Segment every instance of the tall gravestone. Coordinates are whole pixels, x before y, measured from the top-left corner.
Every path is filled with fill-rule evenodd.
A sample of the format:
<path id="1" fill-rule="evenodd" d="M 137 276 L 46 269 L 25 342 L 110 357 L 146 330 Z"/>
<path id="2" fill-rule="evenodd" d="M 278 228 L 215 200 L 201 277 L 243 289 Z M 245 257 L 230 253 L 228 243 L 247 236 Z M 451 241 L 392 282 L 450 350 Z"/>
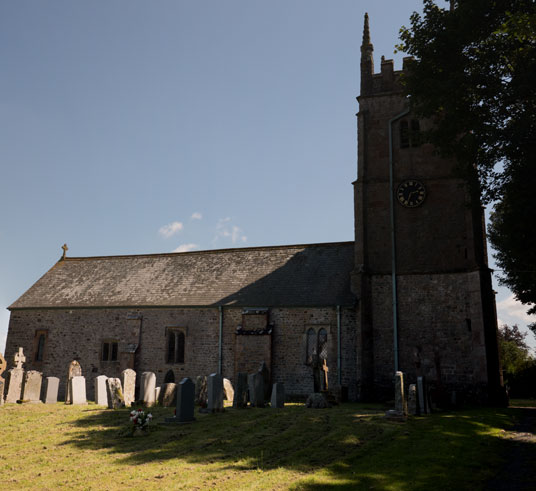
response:
<path id="1" fill-rule="evenodd" d="M 426 379 L 420 375 L 417 379 L 417 393 L 419 413 L 421 415 L 430 414 L 430 409 L 427 392 Z"/>
<path id="2" fill-rule="evenodd" d="M 405 397 L 404 388 L 404 383 L 403 372 L 397 371 L 395 375 L 395 411 L 402 415 L 407 415 L 407 405 Z"/>
<path id="3" fill-rule="evenodd" d="M 82 370 L 80 365 L 78 361 L 74 360 L 69 364 L 67 379 L 67 383 L 65 400 L 65 404 L 73 404 L 71 389 L 72 384 L 71 383 L 71 379 L 76 376 L 82 376 Z"/>
<path id="4" fill-rule="evenodd" d="M 195 383 L 195 401 L 196 405 L 200 406 L 203 408 L 207 407 L 208 402 L 207 397 L 207 376 L 197 376 Z"/>
<path id="5" fill-rule="evenodd" d="M 221 374 L 217 373 L 212 373 L 207 379 L 208 405 L 208 410 L 211 412 L 219 412 L 223 411 L 223 378 Z"/>
<path id="6" fill-rule="evenodd" d="M 283 383 L 274 383 L 273 385 L 271 397 L 271 408 L 284 408 L 285 400 L 285 391 Z"/>
<path id="7" fill-rule="evenodd" d="M 9 374 L 6 397 L 5 398 L 5 402 L 10 403 L 15 403 L 21 398 L 21 394 L 23 381 L 24 371 L 22 366 L 26 359 L 23 353 L 23 348 L 20 346 L 18 351 L 14 356 L 15 367 L 8 371 Z"/>
<path id="8" fill-rule="evenodd" d="M 226 378 L 223 378 L 224 395 L 224 399 L 229 401 L 233 401 L 234 399 L 234 390 L 232 384 L 230 380 Z"/>
<path id="9" fill-rule="evenodd" d="M 233 401 L 233 408 L 246 408 L 248 400 L 248 378 L 247 374 L 243 372 L 239 372 L 237 375 Z"/>
<path id="10" fill-rule="evenodd" d="M 113 409 L 117 409 L 121 408 L 125 406 L 123 393 L 121 384 L 121 380 L 118 378 L 108 378 L 106 381 L 107 394 L 108 402 L 108 408 Z"/>
<path id="11" fill-rule="evenodd" d="M 126 368 L 122 373 L 122 385 L 123 389 L 124 403 L 126 407 L 130 407 L 134 403 L 135 399 L 136 372 L 134 370 Z"/>
<path id="12" fill-rule="evenodd" d="M 416 385 L 414 384 L 410 384 L 408 390 L 408 413 L 413 416 L 418 414 L 417 407 L 417 396 Z"/>
<path id="13" fill-rule="evenodd" d="M 156 377 L 155 373 L 151 372 L 143 372 L 141 377 L 140 388 L 140 398 L 143 404 L 148 407 L 154 406 L 155 402 L 156 392 Z"/>
<path id="14" fill-rule="evenodd" d="M 102 375 L 95 377 L 94 384 L 95 404 L 102 406 L 108 406 L 107 386 L 106 382 L 108 378 L 106 375 Z"/>
<path id="15" fill-rule="evenodd" d="M 166 383 L 162 385 L 159 398 L 159 402 L 161 406 L 166 407 L 171 407 L 176 404 L 177 398 L 177 384 L 173 383 Z M 195 396 L 195 383 L 194 385 L 194 398 Z"/>
<path id="16" fill-rule="evenodd" d="M 258 371 L 261 374 L 263 382 L 264 398 L 264 399 L 263 403 L 269 401 L 270 399 L 270 395 L 271 381 L 270 372 L 265 362 L 263 361 Z"/>
<path id="17" fill-rule="evenodd" d="M 42 379 L 42 375 L 40 371 L 31 370 L 26 372 L 24 378 L 24 382 L 22 394 L 22 400 L 26 402 L 37 403 L 41 403 L 40 399 L 41 391 Z"/>
<path id="18" fill-rule="evenodd" d="M 44 392 L 44 403 L 49 404 L 53 404 L 57 403 L 60 379 L 56 377 L 46 377 L 45 381 Z"/>
<path id="19" fill-rule="evenodd" d="M 166 422 L 181 423 L 187 423 L 195 420 L 194 414 L 195 402 L 195 383 L 189 378 L 184 378 L 177 386 L 177 391 L 175 417 L 171 418 L 166 418 Z"/>
<path id="20" fill-rule="evenodd" d="M 2 354 L 1 352 L 0 354 L 0 406 L 4 404 L 4 396 L 5 380 L 2 376 L 7 366 L 7 363 Z"/>
<path id="21" fill-rule="evenodd" d="M 255 373 L 248 376 L 248 380 L 249 396 L 250 402 L 252 406 L 260 408 L 264 407 L 265 400 L 265 396 L 264 381 L 263 375 L 260 371 Z"/>
<path id="22" fill-rule="evenodd" d="M 76 405 L 83 405 L 87 404 L 86 391 L 86 384 L 85 377 L 81 376 L 75 376 L 71 378 L 69 386 L 70 386 L 71 404 Z"/>

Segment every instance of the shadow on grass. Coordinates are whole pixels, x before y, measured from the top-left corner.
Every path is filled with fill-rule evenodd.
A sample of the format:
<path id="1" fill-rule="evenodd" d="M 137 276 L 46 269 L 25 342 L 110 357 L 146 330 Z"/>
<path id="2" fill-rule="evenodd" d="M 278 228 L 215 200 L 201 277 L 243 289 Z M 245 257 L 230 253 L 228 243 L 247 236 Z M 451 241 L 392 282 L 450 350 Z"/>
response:
<path id="1" fill-rule="evenodd" d="M 196 414 L 196 422 L 184 425 L 165 425 L 162 421 L 173 413 L 169 408 L 152 408 L 155 423 L 147 436 L 125 438 L 124 433 L 129 424 L 129 410 L 94 410 L 75 422 L 80 432 L 65 444 L 87 449 L 105 449 L 110 453 L 122 454 L 120 460 L 126 464 L 140 464 L 156 461 L 162 462 L 178 459 L 193 464 L 214 464 L 220 469 L 269 471 L 278 468 L 286 468 L 308 473 L 311 477 L 295 485 L 295 489 L 347 488 L 352 489 L 484 489 L 484 482 L 489 482 L 490 489 L 505 489 L 491 479 L 503 466 L 509 453 L 521 451 L 527 458 L 522 462 L 533 462 L 536 446 L 530 438 L 524 442 L 504 437 L 515 419 L 527 419 L 522 409 L 481 409 L 457 413 L 437 414 L 424 418 L 414 418 L 403 424 L 383 419 L 383 410 L 356 404 L 346 404 L 329 410 L 312 410 L 299 406 L 290 406 L 282 410 L 263 409 L 229 410 L 219 414 Z M 534 426 L 529 434 L 534 438 Z"/>

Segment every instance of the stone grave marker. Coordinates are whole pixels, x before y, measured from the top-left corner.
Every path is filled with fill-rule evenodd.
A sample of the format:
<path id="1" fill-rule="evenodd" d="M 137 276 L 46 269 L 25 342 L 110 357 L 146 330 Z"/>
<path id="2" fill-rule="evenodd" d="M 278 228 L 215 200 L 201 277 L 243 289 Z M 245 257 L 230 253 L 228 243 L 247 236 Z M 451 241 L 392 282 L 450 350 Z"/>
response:
<path id="1" fill-rule="evenodd" d="M 121 380 L 118 378 L 108 378 L 106 381 L 108 404 L 108 409 L 117 409 L 121 408 L 125 406 L 123 392 L 121 384 Z"/>
<path id="2" fill-rule="evenodd" d="M 156 388 L 155 386 L 155 404 L 160 400 L 161 386 L 157 386 Z"/>
<path id="3" fill-rule="evenodd" d="M 248 375 L 248 381 L 249 397 L 251 405 L 255 407 L 262 408 L 264 407 L 265 398 L 264 381 L 263 375 L 260 371 L 253 374 Z"/>
<path id="4" fill-rule="evenodd" d="M 154 406 L 156 399 L 156 377 L 155 373 L 151 372 L 143 372 L 141 377 L 140 390 L 140 398 L 143 404 L 148 407 Z"/>
<path id="5" fill-rule="evenodd" d="M 422 375 L 417 378 L 417 393 L 419 413 L 421 415 L 429 414 L 430 410 L 426 390 L 427 392 L 426 381 Z"/>
<path id="6" fill-rule="evenodd" d="M 233 404 L 233 408 L 246 408 L 248 400 L 248 378 L 247 374 L 243 372 L 239 372 L 237 375 L 236 385 L 236 389 L 234 392 Z"/>
<path id="7" fill-rule="evenodd" d="M 44 390 L 44 403 L 49 404 L 53 404 L 57 403 L 58 397 L 59 385 L 60 379 L 57 377 L 46 377 L 45 381 Z"/>
<path id="8" fill-rule="evenodd" d="M 177 401 L 177 384 L 173 383 L 166 383 L 162 385 L 159 398 L 159 403 L 164 407 L 171 407 L 175 405 Z M 195 389 L 194 391 L 194 398 L 195 396 Z"/>
<path id="9" fill-rule="evenodd" d="M 70 384 L 71 393 L 70 391 L 71 399 L 71 404 L 76 405 L 82 405 L 87 404 L 86 391 L 86 384 L 85 377 L 81 376 L 75 376 L 70 380 Z"/>
<path id="10" fill-rule="evenodd" d="M 126 407 L 130 407 L 134 403 L 135 397 L 136 371 L 128 368 L 121 373 L 122 378 L 122 382 L 124 401 Z"/>
<path id="11" fill-rule="evenodd" d="M 67 380 L 67 387 L 65 399 L 65 404 L 73 404 L 72 398 L 71 387 L 71 379 L 76 376 L 82 376 L 82 370 L 80 365 L 78 361 L 74 360 L 69 364 Z"/>
<path id="12" fill-rule="evenodd" d="M 195 404 L 195 383 L 189 378 L 184 378 L 177 386 L 177 392 L 175 416 L 172 418 L 166 418 L 166 423 L 188 423 L 195 420 L 194 414 Z"/>
<path id="13" fill-rule="evenodd" d="M 232 384 L 230 380 L 226 378 L 223 378 L 224 395 L 224 399 L 229 401 L 233 401 L 234 399 L 234 390 Z"/>
<path id="14" fill-rule="evenodd" d="M 407 405 L 405 397 L 404 388 L 404 379 L 403 372 L 397 371 L 395 375 L 395 411 L 402 415 L 407 415 Z"/>
<path id="15" fill-rule="evenodd" d="M 23 348 L 19 346 L 18 352 L 14 356 L 15 367 L 8 371 L 8 380 L 5 401 L 7 403 L 15 403 L 21 399 L 22 385 L 23 384 L 24 370 L 22 366 L 26 359 L 23 353 Z"/>
<path id="16" fill-rule="evenodd" d="M 285 391 L 283 383 L 274 383 L 273 385 L 271 397 L 271 408 L 284 408 L 285 400 Z"/>
<path id="17" fill-rule="evenodd" d="M 264 398 L 264 402 L 266 402 L 270 400 L 270 395 L 271 381 L 270 372 L 265 362 L 263 361 L 259 369 L 259 373 L 261 374 L 263 382 Z"/>
<path id="18" fill-rule="evenodd" d="M 107 389 L 107 384 L 106 382 L 108 378 L 106 375 L 100 375 L 94 378 L 94 384 L 95 402 L 97 405 L 109 407 Z"/>
<path id="19" fill-rule="evenodd" d="M 223 378 L 221 374 L 216 373 L 212 373 L 207 379 L 208 404 L 208 408 L 209 412 L 219 412 L 223 411 Z"/>
<path id="20" fill-rule="evenodd" d="M 207 376 L 197 376 L 195 384 L 195 401 L 196 405 L 200 406 L 203 408 L 207 407 L 208 402 L 207 389 Z"/>
<path id="21" fill-rule="evenodd" d="M 32 370 L 26 372 L 24 378 L 23 391 L 22 400 L 26 402 L 41 403 L 40 397 L 41 393 L 42 377 L 42 373 L 38 371 Z"/>
<path id="22" fill-rule="evenodd" d="M 1 352 L 0 354 L 0 406 L 4 404 L 4 394 L 5 380 L 2 376 L 7 366 L 7 363 L 2 354 Z"/>
<path id="23" fill-rule="evenodd" d="M 418 414 L 417 409 L 417 397 L 416 384 L 410 384 L 408 390 L 408 413 L 411 415 L 416 415 Z"/>

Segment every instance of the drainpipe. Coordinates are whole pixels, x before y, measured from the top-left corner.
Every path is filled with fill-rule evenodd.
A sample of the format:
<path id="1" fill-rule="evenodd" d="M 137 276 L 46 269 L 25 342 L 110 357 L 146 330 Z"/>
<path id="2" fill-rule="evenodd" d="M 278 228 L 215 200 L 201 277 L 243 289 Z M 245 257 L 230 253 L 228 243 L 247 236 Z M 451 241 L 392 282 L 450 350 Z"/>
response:
<path id="1" fill-rule="evenodd" d="M 222 375 L 222 352 L 223 330 L 223 306 L 218 306 L 219 312 L 219 336 L 218 357 L 218 373 Z"/>
<path id="2" fill-rule="evenodd" d="M 391 245 L 392 253 L 391 261 L 392 267 L 392 293 L 393 315 L 393 327 L 394 349 L 394 360 L 395 372 L 399 370 L 398 326 L 397 284 L 396 273 L 396 247 L 395 226 L 394 207 L 393 170 L 393 147 L 392 124 L 409 113 L 409 109 L 406 109 L 389 121 L 389 182 L 390 204 Z"/>
<path id="3" fill-rule="evenodd" d="M 341 379 L 342 381 L 341 374 L 341 309 L 340 305 L 336 305 L 337 317 L 337 377 L 338 385 L 341 386 Z"/>

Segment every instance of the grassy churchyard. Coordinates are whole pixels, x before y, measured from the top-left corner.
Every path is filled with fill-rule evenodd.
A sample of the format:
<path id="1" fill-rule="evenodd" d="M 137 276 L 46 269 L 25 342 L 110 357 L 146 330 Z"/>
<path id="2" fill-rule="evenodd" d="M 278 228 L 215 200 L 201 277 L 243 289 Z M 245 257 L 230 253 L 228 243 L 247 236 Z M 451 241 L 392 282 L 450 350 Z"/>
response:
<path id="1" fill-rule="evenodd" d="M 516 471 L 520 479 L 532 479 L 536 468 L 534 427 L 528 432 L 520 433 L 518 424 L 527 420 L 536 409 L 475 409 L 411 418 L 405 423 L 383 419 L 385 408 L 379 405 L 347 404 L 329 409 L 306 409 L 303 405 L 291 404 L 282 409 L 228 409 L 223 413 L 213 415 L 196 413 L 196 422 L 183 425 L 164 425 L 164 418 L 172 415 L 173 409 L 156 407 L 150 410 L 154 417 L 148 433 L 130 437 L 130 409 L 110 410 L 91 404 L 84 406 L 68 406 L 58 403 L 53 405 L 35 404 L 11 404 L 0 407 L 0 489 L 9 489 L 233 489 L 320 489 L 333 488 L 393 490 L 483 489 L 503 484 L 504 476 Z"/>

